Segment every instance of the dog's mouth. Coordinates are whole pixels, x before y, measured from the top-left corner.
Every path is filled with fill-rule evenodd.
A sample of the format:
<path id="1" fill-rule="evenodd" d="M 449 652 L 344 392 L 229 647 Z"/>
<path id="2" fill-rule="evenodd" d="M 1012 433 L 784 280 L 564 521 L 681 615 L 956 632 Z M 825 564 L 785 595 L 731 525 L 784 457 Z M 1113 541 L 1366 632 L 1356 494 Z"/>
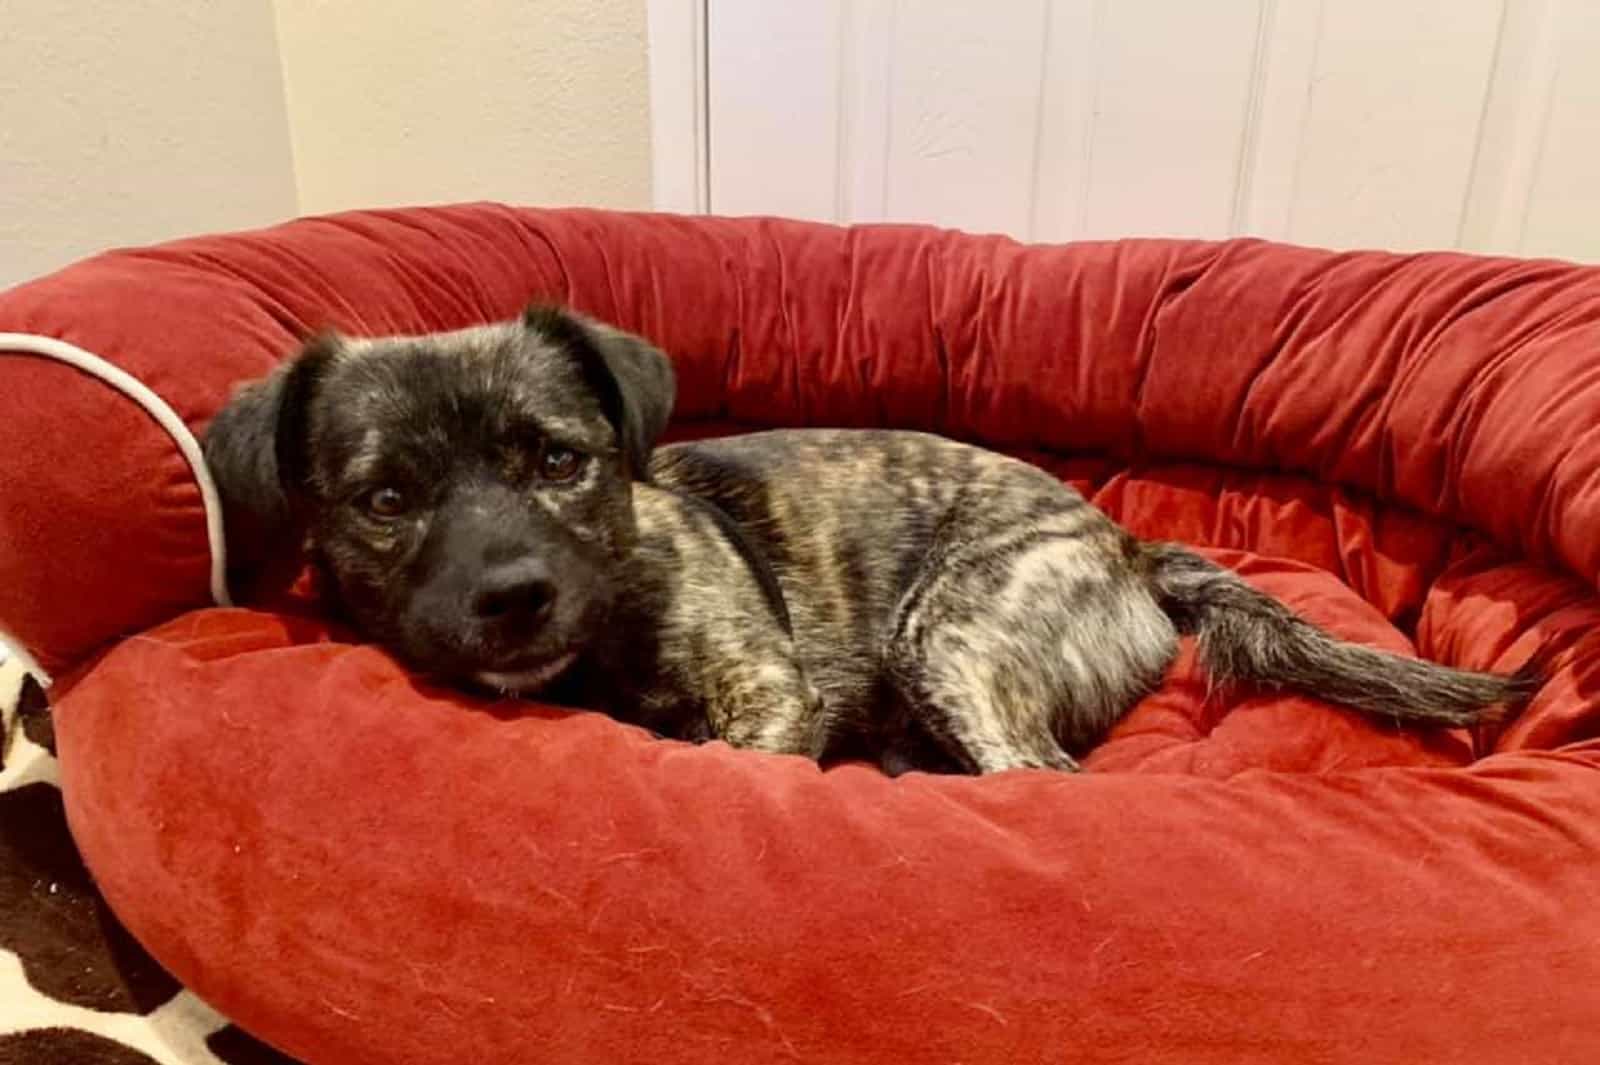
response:
<path id="1" fill-rule="evenodd" d="M 504 670 L 480 671 L 474 674 L 474 680 L 485 687 L 507 694 L 522 694 L 533 693 L 554 681 L 572 665 L 578 654 L 573 651 L 536 664 L 515 666 Z"/>

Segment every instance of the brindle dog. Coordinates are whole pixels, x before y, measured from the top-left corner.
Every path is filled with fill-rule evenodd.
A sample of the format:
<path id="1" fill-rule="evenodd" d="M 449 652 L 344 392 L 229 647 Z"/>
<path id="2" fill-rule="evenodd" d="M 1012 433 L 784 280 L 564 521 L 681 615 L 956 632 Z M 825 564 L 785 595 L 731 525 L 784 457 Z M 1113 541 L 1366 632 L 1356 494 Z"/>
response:
<path id="1" fill-rule="evenodd" d="M 1020 767 L 1065 768 L 1161 680 L 1183 633 L 1198 634 L 1199 656 L 1214 684 L 1250 683 L 1301 691 L 1405 722 L 1465 726 L 1526 694 L 1533 678 L 1464 672 L 1337 641 L 1229 573 L 1175 544 L 1141 543 L 1048 473 L 1011 458 L 920 432 L 824 430 L 773 431 L 653 449 L 673 407 L 674 379 L 668 358 L 642 339 L 560 308 L 534 307 L 517 321 L 428 336 L 365 339 L 323 335 L 267 379 L 244 387 L 210 427 L 205 451 L 222 493 L 234 556 L 247 571 L 283 542 L 303 542 L 354 625 L 423 672 L 466 684 L 596 706 L 663 735 L 815 757 L 867 756 L 894 773 L 912 767 L 990 772 Z"/>

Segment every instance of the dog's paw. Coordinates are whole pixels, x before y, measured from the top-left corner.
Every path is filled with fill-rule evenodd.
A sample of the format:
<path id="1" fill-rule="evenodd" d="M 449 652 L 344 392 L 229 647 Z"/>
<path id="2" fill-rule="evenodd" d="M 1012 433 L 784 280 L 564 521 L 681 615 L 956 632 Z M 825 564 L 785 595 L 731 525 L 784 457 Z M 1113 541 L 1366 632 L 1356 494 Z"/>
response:
<path id="1" fill-rule="evenodd" d="M 717 738 L 709 721 L 703 717 L 697 717 L 686 726 L 679 738 L 687 742 L 695 744 L 704 744 Z"/>

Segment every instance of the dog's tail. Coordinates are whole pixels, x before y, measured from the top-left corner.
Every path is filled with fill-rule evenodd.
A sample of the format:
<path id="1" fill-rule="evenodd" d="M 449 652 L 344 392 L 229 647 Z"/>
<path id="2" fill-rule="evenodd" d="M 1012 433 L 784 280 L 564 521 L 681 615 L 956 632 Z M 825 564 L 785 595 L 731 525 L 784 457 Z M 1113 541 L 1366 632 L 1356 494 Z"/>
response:
<path id="1" fill-rule="evenodd" d="M 1395 655 L 1335 639 L 1230 572 L 1170 542 L 1140 545 L 1155 596 L 1180 632 L 1198 636 L 1198 657 L 1213 684 L 1227 686 L 1243 683 L 1291 690 L 1398 720 L 1462 727 L 1491 720 L 1536 692 L 1542 676 L 1535 665 L 1508 676 L 1459 670 L 1422 660 Z"/>

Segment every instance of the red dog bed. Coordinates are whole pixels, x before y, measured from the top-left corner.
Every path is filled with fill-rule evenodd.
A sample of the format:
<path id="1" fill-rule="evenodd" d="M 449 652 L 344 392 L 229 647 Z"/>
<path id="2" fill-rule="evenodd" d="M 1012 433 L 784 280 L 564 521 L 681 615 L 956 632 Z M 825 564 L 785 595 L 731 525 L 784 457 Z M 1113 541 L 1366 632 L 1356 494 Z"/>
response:
<path id="1" fill-rule="evenodd" d="M 1120 242 L 1041 248 L 908 226 L 860 228 L 477 206 L 352 214 L 102 256 L 0 296 L 0 329 L 37 336 L 1 339 L 0 621 L 51 671 L 70 820 L 89 866 L 125 923 L 175 974 L 236 1020 L 292 1053 L 317 1063 L 602 1062 L 1580 1062 L 1600 1044 L 1600 269 L 1450 255 L 1335 254 L 1252 242 Z M 329 324 L 358 334 L 436 330 L 513 315 L 530 297 L 557 298 L 655 339 L 678 363 L 680 436 L 774 425 L 888 425 L 931 429 L 1023 455 L 1071 480 L 1137 533 L 1197 542 L 1305 614 L 1348 637 L 1473 668 L 1514 668 L 1541 648 L 1551 678 L 1524 713 L 1493 736 L 1406 732 L 1306 699 L 1209 700 L 1187 656 L 1075 776 L 1027 771 L 980 779 L 907 775 L 658 741 L 601 717 L 436 691 L 302 609 L 201 609 L 222 587 L 204 485 L 167 429 L 202 428 L 237 381 L 265 373 L 303 331 Z"/>

